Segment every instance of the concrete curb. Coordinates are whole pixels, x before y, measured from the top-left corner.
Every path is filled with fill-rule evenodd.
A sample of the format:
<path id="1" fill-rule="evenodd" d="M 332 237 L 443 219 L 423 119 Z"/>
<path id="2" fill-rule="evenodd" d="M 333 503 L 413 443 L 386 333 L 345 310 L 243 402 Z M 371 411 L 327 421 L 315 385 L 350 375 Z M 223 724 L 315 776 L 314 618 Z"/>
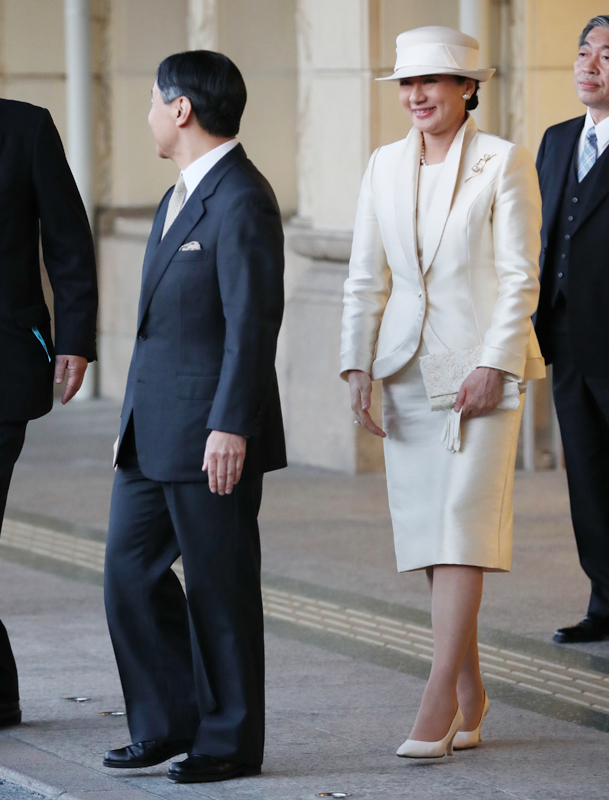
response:
<path id="1" fill-rule="evenodd" d="M 60 789 L 49 785 L 23 774 L 8 768 L 0 766 L 0 779 L 37 793 L 50 800 L 83 800 Z"/>

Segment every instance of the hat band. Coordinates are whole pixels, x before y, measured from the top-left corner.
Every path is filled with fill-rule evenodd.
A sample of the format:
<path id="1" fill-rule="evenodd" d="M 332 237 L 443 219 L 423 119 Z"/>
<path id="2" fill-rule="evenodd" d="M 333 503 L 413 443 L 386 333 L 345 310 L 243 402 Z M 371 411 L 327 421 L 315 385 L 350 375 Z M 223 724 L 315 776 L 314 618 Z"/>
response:
<path id="1" fill-rule="evenodd" d="M 396 71 L 402 68 L 407 67 L 424 65 L 428 68 L 433 67 L 473 71 L 478 70 L 478 59 L 479 51 L 473 48 L 457 45 L 437 44 L 402 45 L 397 48 L 397 58 L 395 67 Z"/>

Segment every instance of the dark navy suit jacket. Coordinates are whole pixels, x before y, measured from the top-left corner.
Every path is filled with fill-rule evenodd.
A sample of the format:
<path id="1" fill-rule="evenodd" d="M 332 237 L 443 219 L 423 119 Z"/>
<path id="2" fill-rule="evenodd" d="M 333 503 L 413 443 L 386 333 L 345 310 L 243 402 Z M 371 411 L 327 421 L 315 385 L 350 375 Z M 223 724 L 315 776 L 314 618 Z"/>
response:
<path id="1" fill-rule="evenodd" d="M 53 400 L 54 349 L 51 337 L 50 317 L 43 295 L 40 267 L 40 239 L 42 243 L 45 266 L 54 291 L 55 333 L 57 353 L 81 356 L 92 362 L 96 357 L 97 282 L 93 241 L 85 210 L 64 153 L 60 137 L 47 110 L 27 103 L 0 99 L 0 421 L 33 419 L 51 411 Z M 37 329 L 45 345 L 32 332 Z"/>
<path id="2" fill-rule="evenodd" d="M 581 203 L 577 204 L 574 225 L 570 242 L 570 254 L 566 293 L 570 344 L 575 365 L 582 373 L 591 377 L 609 377 L 609 155 L 606 152 L 590 174 L 593 181 Z M 563 198 L 569 170 L 572 166 L 573 154 L 583 128 L 585 117 L 579 117 L 551 127 L 545 133 L 538 153 L 537 162 L 543 205 L 540 301 L 535 324 L 543 355 L 548 363 L 552 363 L 551 304 L 552 276 L 550 270 L 544 271 L 545 261 L 556 245 L 554 233 Z"/>
<path id="3" fill-rule="evenodd" d="M 172 482 L 207 481 L 207 472 L 201 472 L 206 442 L 211 429 L 242 435 L 248 439 L 245 470 L 271 471 L 286 466 L 284 435 L 274 361 L 283 311 L 283 233 L 279 209 L 271 187 L 246 156 L 240 144 L 210 169 L 184 206 L 162 241 L 161 235 L 172 190 L 168 191 L 157 210 L 144 261 L 136 342 L 130 368 L 122 414 L 119 453 L 127 423 L 133 415 L 138 460 L 143 474 L 151 480 Z M 180 251 L 181 246 L 196 240 L 202 249 Z"/>

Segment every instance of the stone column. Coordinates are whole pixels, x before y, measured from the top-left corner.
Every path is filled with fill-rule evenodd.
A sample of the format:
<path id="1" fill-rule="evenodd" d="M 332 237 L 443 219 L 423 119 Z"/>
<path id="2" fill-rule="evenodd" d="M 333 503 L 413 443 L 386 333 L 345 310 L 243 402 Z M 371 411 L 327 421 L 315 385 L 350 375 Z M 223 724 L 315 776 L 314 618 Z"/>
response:
<path id="1" fill-rule="evenodd" d="M 299 213 L 286 228 L 286 315 L 280 343 L 278 364 L 284 407 L 290 461 L 351 472 L 382 469 L 382 444 L 353 423 L 348 386 L 338 378 L 343 286 L 348 270 L 353 224 L 360 184 L 371 151 L 370 116 L 371 80 L 370 15 L 377 10 L 375 0 L 299 0 L 297 7 L 297 39 L 299 68 L 298 153 Z M 373 415 L 380 419 L 377 388 Z"/>
<path id="2" fill-rule="evenodd" d="M 93 156 L 92 111 L 91 30 L 90 0 L 65 0 L 65 47 L 66 69 L 67 131 L 67 147 L 68 159 L 90 221 L 93 225 L 94 202 L 93 193 L 93 175 L 94 169 Z M 80 400 L 90 399 L 96 392 L 96 364 L 91 364 L 87 370 L 83 384 L 75 399 Z"/>
<path id="3" fill-rule="evenodd" d="M 218 49 L 218 0 L 189 0 L 188 9 L 188 45 L 190 50 L 203 49 L 214 51 Z"/>
<path id="4" fill-rule="evenodd" d="M 491 44 L 491 0 L 460 0 L 460 30 L 477 39 L 480 46 L 479 65 L 484 68 L 498 65 L 494 62 Z M 486 131 L 493 132 L 492 102 L 494 99 L 489 92 L 485 92 L 480 105 L 472 114 L 479 129 Z M 499 76 L 495 75 L 492 80 L 496 81 Z"/>
<path id="5" fill-rule="evenodd" d="M 90 5 L 89 0 L 65 0 L 66 44 L 66 89 L 67 111 L 67 149 L 69 162 L 89 217 L 92 220 L 93 204 L 93 154 L 92 131 L 92 101 Z"/>

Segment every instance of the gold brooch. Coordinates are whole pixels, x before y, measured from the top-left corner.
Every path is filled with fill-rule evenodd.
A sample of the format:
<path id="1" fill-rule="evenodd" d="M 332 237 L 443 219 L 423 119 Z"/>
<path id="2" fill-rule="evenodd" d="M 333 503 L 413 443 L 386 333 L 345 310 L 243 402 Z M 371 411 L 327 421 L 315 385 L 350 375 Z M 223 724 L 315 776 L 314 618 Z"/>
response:
<path id="1" fill-rule="evenodd" d="M 474 175 L 469 176 L 465 181 L 466 182 L 480 174 L 483 170 L 487 162 L 497 155 L 495 154 L 490 155 L 486 154 L 478 160 L 471 168 Z"/>

